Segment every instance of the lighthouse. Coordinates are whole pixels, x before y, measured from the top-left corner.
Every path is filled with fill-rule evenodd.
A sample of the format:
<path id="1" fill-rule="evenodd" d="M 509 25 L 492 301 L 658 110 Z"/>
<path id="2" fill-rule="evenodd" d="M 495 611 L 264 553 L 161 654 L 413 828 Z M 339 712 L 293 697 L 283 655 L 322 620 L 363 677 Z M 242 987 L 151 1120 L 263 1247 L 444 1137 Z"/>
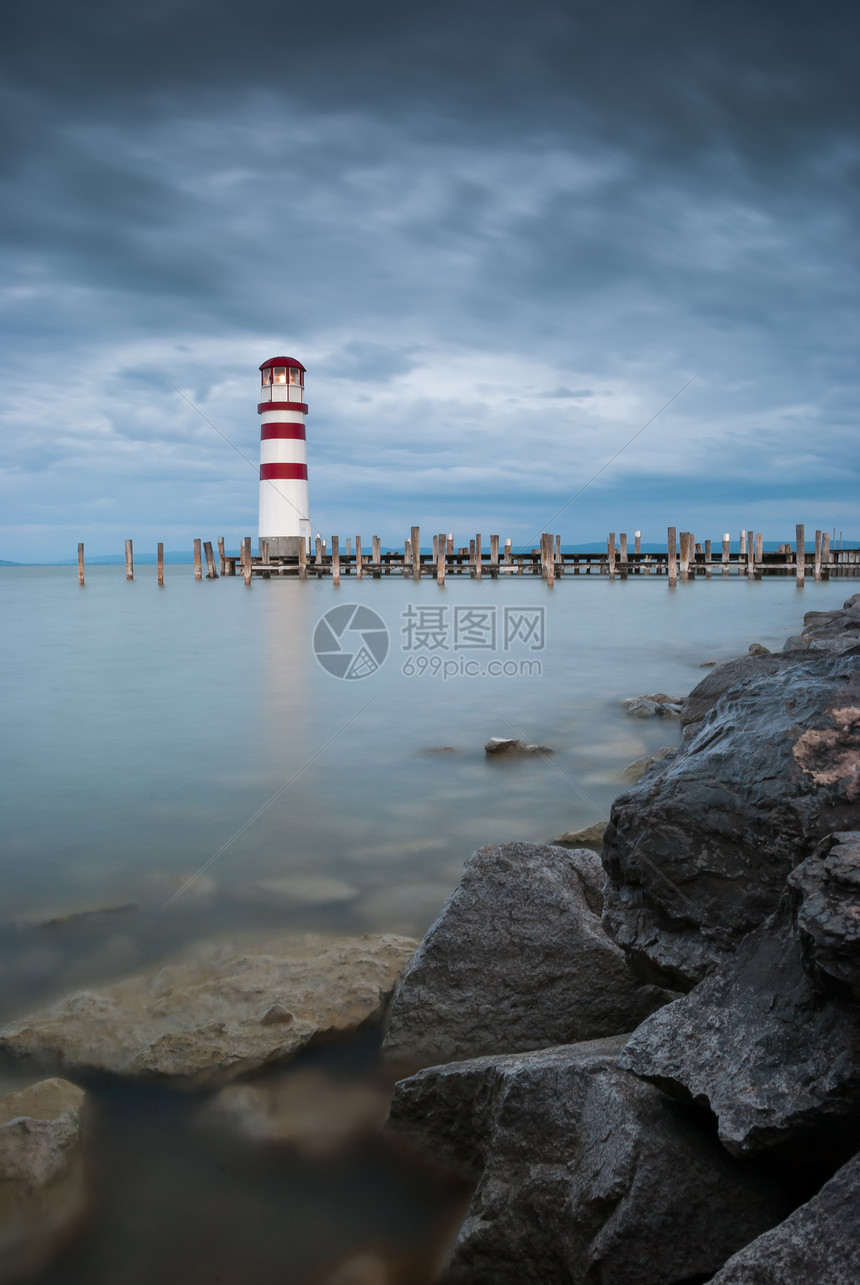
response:
<path id="1" fill-rule="evenodd" d="M 298 556 L 301 543 L 308 549 L 311 533 L 309 510 L 305 423 L 308 408 L 304 400 L 304 366 L 293 357 L 277 356 L 261 364 L 261 390 L 258 412 L 261 416 L 259 539 L 268 542 L 269 554 L 274 557 Z"/>

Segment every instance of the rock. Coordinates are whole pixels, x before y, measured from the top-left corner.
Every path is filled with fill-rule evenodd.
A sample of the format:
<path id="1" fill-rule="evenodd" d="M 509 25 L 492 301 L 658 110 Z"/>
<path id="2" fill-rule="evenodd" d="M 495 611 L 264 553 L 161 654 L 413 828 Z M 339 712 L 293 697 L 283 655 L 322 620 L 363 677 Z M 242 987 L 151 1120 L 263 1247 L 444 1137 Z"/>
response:
<path id="1" fill-rule="evenodd" d="M 767 656 L 771 654 L 770 650 L 761 644 L 756 642 L 749 645 L 748 651 L 751 656 Z"/>
<path id="2" fill-rule="evenodd" d="M 724 694 L 735 688 L 741 680 L 777 673 L 796 658 L 771 653 L 766 656 L 744 656 L 717 666 L 690 693 L 685 701 L 681 716 L 682 731 L 697 727 Z"/>
<path id="3" fill-rule="evenodd" d="M 561 846 L 571 848 L 590 848 L 599 852 L 602 847 L 607 821 L 601 821 L 575 832 L 566 832 L 552 841 L 552 846 Z"/>
<path id="4" fill-rule="evenodd" d="M 856 1156 L 839 1170 L 814 1198 L 796 1210 L 781 1224 L 757 1238 L 733 1256 L 711 1280 L 711 1285 L 855 1285 L 860 1278 L 860 1159 Z"/>
<path id="5" fill-rule="evenodd" d="M 618 1064 L 664 1089 L 708 1106 L 717 1118 L 719 1138 L 734 1155 L 750 1154 L 828 1127 L 833 1120 L 857 1114 L 860 1103 L 860 1009 L 843 998 L 821 996 L 804 968 L 789 897 L 784 899 L 774 917 L 742 942 L 734 956 L 689 993 L 648 1018 L 632 1035 Z"/>
<path id="6" fill-rule="evenodd" d="M 299 1069 L 274 1082 L 230 1085 L 221 1090 L 201 1112 L 201 1119 L 254 1141 L 294 1148 L 310 1160 L 317 1161 L 332 1159 L 361 1139 L 380 1130 L 387 1114 L 390 1089 L 379 1085 L 339 1079 L 320 1070 Z"/>
<path id="7" fill-rule="evenodd" d="M 804 967 L 820 989 L 848 995 L 860 1001 L 860 847 L 860 831 L 831 834 L 822 843 L 815 854 L 789 874 L 788 885 L 794 896 L 795 927 L 800 943 Z"/>
<path id="8" fill-rule="evenodd" d="M 860 706 L 860 657 L 807 653 L 785 664 L 772 657 L 752 658 L 746 664 L 777 667 L 772 673 L 761 669 L 726 690 L 678 754 L 614 801 L 601 857 L 608 875 L 604 923 L 612 937 L 627 951 L 643 976 L 686 989 L 700 979 L 773 911 L 789 873 L 830 831 L 860 828 L 857 769 L 860 732 L 855 716 Z"/>
<path id="9" fill-rule="evenodd" d="M 439 746 L 427 747 L 420 751 L 422 754 L 442 754 L 455 753 L 455 747 L 450 745 Z"/>
<path id="10" fill-rule="evenodd" d="M 663 693 L 658 693 L 652 695 L 627 698 L 621 702 L 629 717 L 642 718 L 655 716 L 666 717 L 681 717 L 684 702 L 684 698 L 673 698 Z"/>
<path id="11" fill-rule="evenodd" d="M 75 994 L 0 1030 L 0 1053 L 8 1057 L 72 1069 L 94 1069 L 126 1076 L 167 1079 L 179 1086 L 197 1087 L 224 1084 L 257 1067 L 287 1059 L 305 1046 L 354 1031 L 366 1022 L 381 1019 L 397 978 L 415 949 L 415 941 L 394 936 L 333 939 L 309 936 L 278 939 L 246 954 L 221 944 L 198 947 L 190 958 L 104 988 Z M 273 1004 L 293 1015 L 293 1021 L 272 1021 Z"/>
<path id="12" fill-rule="evenodd" d="M 789 637 L 784 644 L 783 651 L 789 653 L 800 651 L 823 651 L 833 653 L 842 653 L 860 644 L 860 594 L 855 594 L 844 603 L 841 610 L 825 612 L 809 612 L 805 614 L 802 635 Z"/>
<path id="13" fill-rule="evenodd" d="M 463 1174 L 480 1175 L 474 1198 L 440 1279 L 443 1285 L 546 1285 L 550 1282 L 600 1282 L 604 1285 L 642 1285 L 707 1279 L 733 1252 L 776 1223 L 788 1209 L 773 1173 L 733 1162 L 713 1137 L 700 1128 L 696 1114 L 616 1067 L 619 1038 L 504 1057 L 489 1057 L 425 1070 L 395 1086 L 389 1126 L 410 1135 Z"/>
<path id="14" fill-rule="evenodd" d="M 518 739 L 498 737 L 491 737 L 485 745 L 485 751 L 488 756 L 499 755 L 544 754 L 552 753 L 551 749 L 545 746 L 525 743 Z"/>
<path id="15" fill-rule="evenodd" d="M 61 1246 L 77 1229 L 86 1210 L 87 1202 L 80 1152 L 81 1113 L 85 1099 L 84 1092 L 67 1081 L 52 1078 L 0 1098 L 0 1283 L 29 1279 L 44 1270 Z"/>
<path id="16" fill-rule="evenodd" d="M 673 756 L 677 753 L 677 747 L 665 746 L 655 751 L 653 755 L 641 757 L 627 766 L 622 773 L 623 779 L 628 782 L 633 783 L 639 780 L 656 764 L 661 762 L 668 757 Z"/>
<path id="17" fill-rule="evenodd" d="M 599 923 L 603 874 L 599 859 L 592 850 L 515 843 L 481 848 L 467 860 L 460 885 L 447 900 L 406 971 L 392 1005 L 384 1051 L 389 1060 L 423 1066 L 493 1052 L 512 1052 L 607 1035 L 633 1027 L 668 997 L 661 990 L 639 984 L 629 970 L 622 953 L 606 936 Z"/>

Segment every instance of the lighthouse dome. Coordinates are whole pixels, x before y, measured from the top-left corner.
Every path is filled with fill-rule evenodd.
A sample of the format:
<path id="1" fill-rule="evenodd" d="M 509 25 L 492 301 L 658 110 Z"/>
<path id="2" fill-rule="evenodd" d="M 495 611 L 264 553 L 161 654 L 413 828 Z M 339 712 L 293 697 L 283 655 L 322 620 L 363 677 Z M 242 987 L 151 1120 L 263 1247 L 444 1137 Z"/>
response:
<path id="1" fill-rule="evenodd" d="M 278 356 L 263 362 L 259 368 L 262 371 L 276 367 L 288 367 L 297 368 L 304 372 L 306 368 L 297 360 L 291 357 L 283 356 Z"/>

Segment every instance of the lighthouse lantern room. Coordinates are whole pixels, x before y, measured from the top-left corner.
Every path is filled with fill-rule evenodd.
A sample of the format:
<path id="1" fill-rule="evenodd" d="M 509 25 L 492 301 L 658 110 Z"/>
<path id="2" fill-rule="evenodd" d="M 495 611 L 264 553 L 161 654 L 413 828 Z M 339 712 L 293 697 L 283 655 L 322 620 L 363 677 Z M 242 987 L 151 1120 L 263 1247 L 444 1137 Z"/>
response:
<path id="1" fill-rule="evenodd" d="M 308 408 L 304 400 L 304 366 L 293 357 L 277 356 L 261 364 L 261 389 L 258 413 L 262 416 L 260 459 L 259 541 L 267 541 L 270 557 L 297 557 L 301 544 L 308 550 L 311 533 L 309 510 L 305 423 Z"/>

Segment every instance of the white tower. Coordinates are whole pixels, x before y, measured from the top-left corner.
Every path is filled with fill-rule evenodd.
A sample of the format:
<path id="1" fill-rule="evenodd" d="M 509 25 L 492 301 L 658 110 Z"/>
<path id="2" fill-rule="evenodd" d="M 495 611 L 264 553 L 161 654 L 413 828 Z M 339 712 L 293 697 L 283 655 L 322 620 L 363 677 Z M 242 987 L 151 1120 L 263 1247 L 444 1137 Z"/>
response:
<path id="1" fill-rule="evenodd" d="M 308 549 L 311 533 L 309 508 L 305 421 L 308 408 L 304 401 L 304 366 L 293 358 L 278 356 L 261 364 L 261 398 L 257 410 L 262 417 L 260 459 L 259 539 L 268 541 L 270 557 L 298 556 L 301 541 Z"/>

